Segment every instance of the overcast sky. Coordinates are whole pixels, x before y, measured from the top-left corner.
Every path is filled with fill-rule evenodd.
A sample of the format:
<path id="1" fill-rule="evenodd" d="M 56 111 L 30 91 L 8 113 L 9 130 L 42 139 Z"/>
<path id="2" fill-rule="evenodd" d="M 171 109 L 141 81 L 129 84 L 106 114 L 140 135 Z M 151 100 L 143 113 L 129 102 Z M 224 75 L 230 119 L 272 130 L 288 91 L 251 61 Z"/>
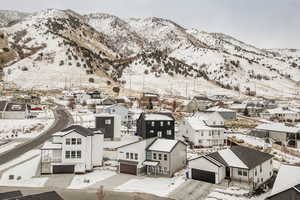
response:
<path id="1" fill-rule="evenodd" d="M 221 32 L 235 37 L 243 41 L 262 48 L 300 48 L 300 0 L 105 0 L 11 0 L 1 0 L 0 9 L 10 9 L 31 12 L 49 8 L 68 9 L 72 9 L 80 13 L 101 12 L 113 14 L 122 18 L 135 17 L 144 17 L 153 16 L 171 19 L 183 26 L 187 28 L 195 28 L 210 32 Z"/>

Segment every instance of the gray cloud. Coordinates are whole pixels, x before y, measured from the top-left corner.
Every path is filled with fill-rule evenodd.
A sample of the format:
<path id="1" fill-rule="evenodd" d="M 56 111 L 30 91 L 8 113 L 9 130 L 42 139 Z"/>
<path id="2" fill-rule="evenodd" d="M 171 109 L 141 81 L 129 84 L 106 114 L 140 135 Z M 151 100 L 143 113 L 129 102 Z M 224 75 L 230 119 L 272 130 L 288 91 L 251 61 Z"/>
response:
<path id="1" fill-rule="evenodd" d="M 69 8 L 81 13 L 100 12 L 104 12 L 116 15 L 122 18 L 155 16 L 172 19 L 181 25 L 187 28 L 196 28 L 210 32 L 221 32 L 236 37 L 236 38 L 262 48 L 300 48 L 300 42 L 299 38 L 300 32 L 300 12 L 297 11 L 300 9 L 300 0 L 185 0 L 111 0 L 107 1 L 101 0 L 32 0 L 26 0 L 22 1 L 18 0 L 2 0 L 0 9 L 10 9 L 30 12 L 37 11 L 48 8 L 69 9 Z"/>

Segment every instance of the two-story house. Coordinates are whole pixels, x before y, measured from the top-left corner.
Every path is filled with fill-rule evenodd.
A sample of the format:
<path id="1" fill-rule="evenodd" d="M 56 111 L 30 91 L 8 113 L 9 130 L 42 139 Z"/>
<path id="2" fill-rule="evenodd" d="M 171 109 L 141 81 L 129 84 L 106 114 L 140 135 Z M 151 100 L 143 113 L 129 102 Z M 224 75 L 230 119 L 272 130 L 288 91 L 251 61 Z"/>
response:
<path id="1" fill-rule="evenodd" d="M 95 130 L 99 130 L 103 132 L 105 140 L 120 140 L 121 136 L 121 117 L 120 115 L 105 113 L 101 113 L 103 114 L 96 114 L 95 117 Z"/>
<path id="2" fill-rule="evenodd" d="M 172 114 L 173 113 L 145 113 L 145 112 L 140 114 L 140 116 L 137 121 L 137 135 L 140 136 L 145 139 L 153 137 L 156 137 L 170 139 L 175 139 L 175 120 Z"/>
<path id="3" fill-rule="evenodd" d="M 249 188 L 256 188 L 271 178 L 273 174 L 273 166 L 272 155 L 246 147 L 242 146 L 234 146 L 230 148 L 222 150 L 206 155 L 193 159 L 189 161 L 190 178 L 197 180 L 204 181 L 212 183 L 220 183 L 226 178 L 233 181 L 243 182 L 248 184 Z"/>
<path id="4" fill-rule="evenodd" d="M 96 108 L 96 113 L 98 114 L 102 113 L 106 113 L 111 114 L 118 115 L 122 118 L 121 119 L 122 124 L 126 124 L 127 123 L 129 119 L 128 120 L 128 115 L 129 111 L 127 107 L 123 105 L 119 104 L 115 104 L 113 105 L 97 105 Z"/>
<path id="5" fill-rule="evenodd" d="M 119 147 L 118 151 L 119 163 L 120 161 L 119 170 L 120 173 L 124 173 L 136 175 L 140 175 L 144 174 L 156 176 L 173 176 L 174 173 L 186 166 L 187 152 L 187 148 L 186 144 L 180 141 L 160 138 L 150 138 L 143 140 L 129 144 Z"/>
<path id="6" fill-rule="evenodd" d="M 48 141 L 42 146 L 41 151 L 41 174 L 64 173 L 84 173 L 91 170 L 95 167 L 102 166 L 103 154 L 103 134 L 99 131 L 94 132 L 94 131 L 78 125 L 73 125 L 69 127 L 58 132 L 53 134 L 52 141 Z"/>

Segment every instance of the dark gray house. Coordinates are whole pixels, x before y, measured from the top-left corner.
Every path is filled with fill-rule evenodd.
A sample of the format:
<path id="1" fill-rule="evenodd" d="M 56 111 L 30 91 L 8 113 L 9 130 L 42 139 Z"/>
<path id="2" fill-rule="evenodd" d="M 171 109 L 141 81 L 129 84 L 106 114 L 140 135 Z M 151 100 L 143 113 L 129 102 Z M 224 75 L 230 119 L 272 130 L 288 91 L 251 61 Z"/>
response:
<path id="1" fill-rule="evenodd" d="M 95 129 L 98 130 L 102 131 L 104 134 L 104 139 L 111 140 L 116 140 L 120 139 L 121 135 L 121 116 L 113 114 L 103 113 L 101 114 L 97 114 L 95 120 Z"/>
<path id="2" fill-rule="evenodd" d="M 163 138 L 168 139 L 175 139 L 175 120 L 172 114 L 173 113 L 141 113 L 141 114 L 137 121 L 137 135 L 140 136 L 145 139 L 155 137 Z"/>

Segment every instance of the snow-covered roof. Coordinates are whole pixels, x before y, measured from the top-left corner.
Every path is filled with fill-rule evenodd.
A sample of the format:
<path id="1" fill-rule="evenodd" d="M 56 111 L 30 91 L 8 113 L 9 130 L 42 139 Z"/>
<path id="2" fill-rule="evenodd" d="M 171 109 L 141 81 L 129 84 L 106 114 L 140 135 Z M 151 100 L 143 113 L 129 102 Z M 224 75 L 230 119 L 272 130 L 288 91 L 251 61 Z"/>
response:
<path id="1" fill-rule="evenodd" d="M 229 166 L 239 168 L 248 169 L 248 167 L 237 157 L 235 153 L 234 153 L 229 149 L 225 149 L 217 152 L 220 154 L 220 155 Z"/>
<path id="2" fill-rule="evenodd" d="M 191 117 L 186 119 L 187 121 L 194 130 L 211 130 L 216 128 L 212 128 L 208 126 L 207 126 L 203 120 L 195 117 Z"/>
<path id="3" fill-rule="evenodd" d="M 235 112 L 235 111 L 228 109 L 216 106 L 208 109 L 207 110 L 207 111 L 211 111 L 222 112 Z"/>
<path id="4" fill-rule="evenodd" d="M 149 146 L 148 150 L 153 151 L 170 152 L 173 148 L 179 141 L 175 140 L 167 139 L 158 139 L 154 141 L 152 145 Z"/>
<path id="5" fill-rule="evenodd" d="M 283 132 L 296 133 L 300 132 L 300 127 L 288 126 L 287 126 L 283 123 L 264 123 L 266 124 L 261 124 L 256 127 L 256 129 L 263 130 L 274 131 Z"/>
<path id="6" fill-rule="evenodd" d="M 62 144 L 53 143 L 48 141 L 46 142 L 45 142 L 41 149 L 43 150 L 50 149 L 62 149 Z"/>
<path id="7" fill-rule="evenodd" d="M 160 163 L 157 161 L 144 161 L 143 164 L 145 166 L 156 166 Z"/>
<path id="8" fill-rule="evenodd" d="M 292 113 L 290 114 L 296 113 L 296 112 L 288 108 L 284 109 L 283 107 L 277 107 L 279 108 L 269 109 L 266 111 L 269 112 L 271 114 L 288 114 Z"/>
<path id="9" fill-rule="evenodd" d="M 299 184 L 300 184 L 300 168 L 299 166 L 283 165 L 283 163 L 280 167 L 280 169 L 276 178 L 273 188 L 271 192 L 271 196 L 277 194 L 286 190 Z"/>
<path id="10" fill-rule="evenodd" d="M 245 109 L 247 106 L 247 104 L 232 104 L 230 107 L 230 109 Z"/>
<path id="11" fill-rule="evenodd" d="M 151 113 L 147 113 L 146 115 L 145 113 L 145 120 L 155 121 L 156 120 L 173 120 L 170 116 L 162 114 Z"/>

